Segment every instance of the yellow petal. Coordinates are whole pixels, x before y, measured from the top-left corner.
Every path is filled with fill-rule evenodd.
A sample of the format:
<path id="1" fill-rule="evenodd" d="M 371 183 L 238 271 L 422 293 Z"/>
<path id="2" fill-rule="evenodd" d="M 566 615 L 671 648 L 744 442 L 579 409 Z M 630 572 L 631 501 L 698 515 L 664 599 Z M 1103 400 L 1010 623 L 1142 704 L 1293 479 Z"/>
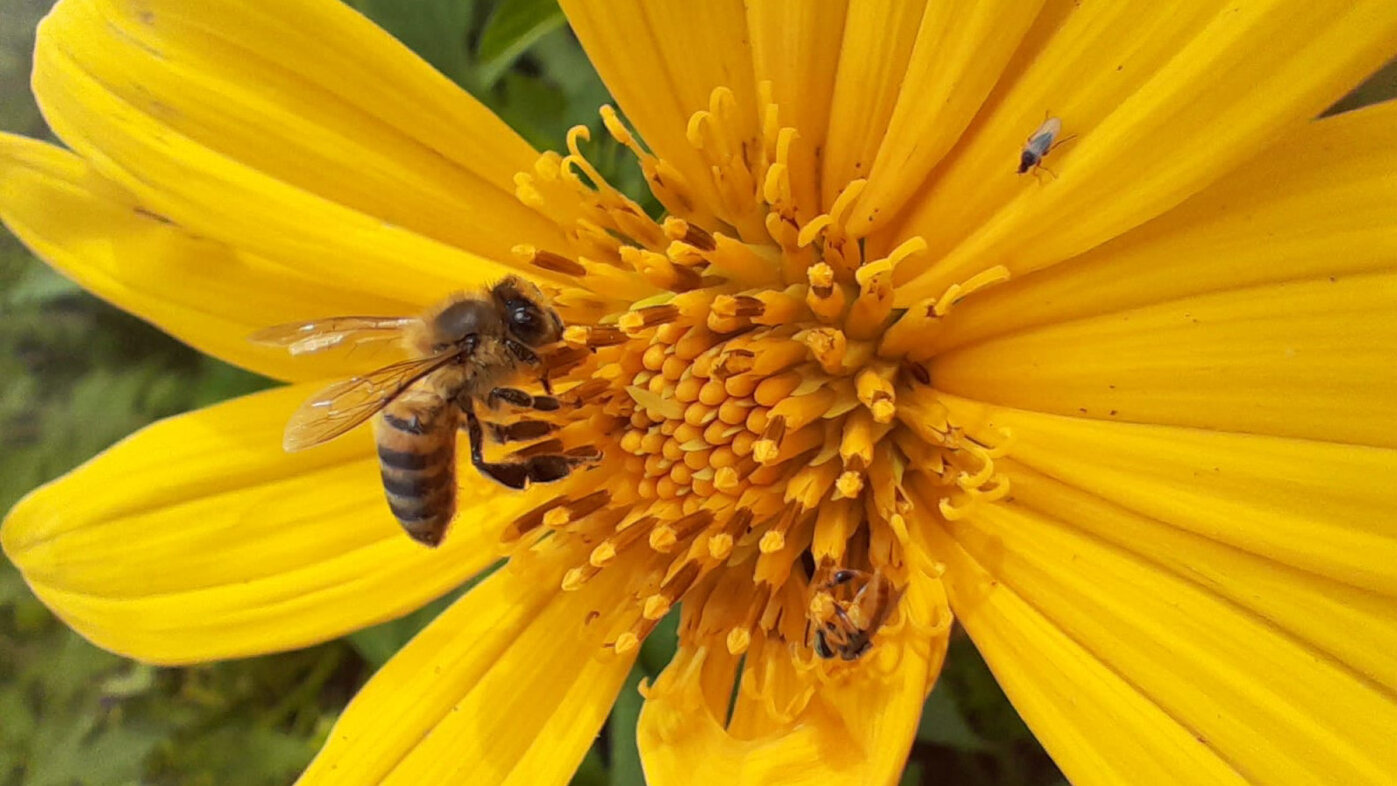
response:
<path id="1" fill-rule="evenodd" d="M 246 337 L 256 329 L 275 324 L 332 315 L 413 313 L 418 305 L 381 297 L 367 285 L 357 290 L 351 280 L 312 281 L 292 269 L 195 234 L 143 208 L 127 190 L 95 173 L 87 162 L 62 149 L 21 137 L 0 134 L 0 219 L 42 259 L 101 298 L 152 323 L 203 352 L 266 375 L 284 379 L 322 379 L 364 370 L 363 358 L 316 356 L 293 357 L 281 349 L 253 345 Z"/>
<path id="2" fill-rule="evenodd" d="M 1073 524 L 1077 529 L 1144 558 L 1181 577 L 1189 579 L 1230 602 L 1265 620 L 1375 683 L 1397 690 L 1397 606 L 1392 600 L 1394 570 L 1380 555 L 1358 555 L 1375 542 L 1376 521 L 1352 518 L 1353 501 L 1347 495 L 1338 501 L 1346 512 L 1317 511 L 1322 495 L 1269 517 L 1268 524 L 1278 532 L 1265 532 L 1256 522 L 1272 512 L 1259 507 L 1261 515 L 1235 516 L 1221 526 L 1205 529 L 1165 518 L 1155 519 L 1014 462 L 996 462 L 1010 478 L 1015 503 Z M 1267 489 L 1271 498 L 1291 496 L 1295 485 L 1288 479 L 1306 469 L 1300 460 L 1276 450 L 1286 461 L 1256 462 L 1268 473 L 1251 481 L 1258 491 Z M 1237 504 L 1237 496 L 1205 486 L 1192 503 L 1225 510 Z M 1377 579 L 1353 586 L 1357 579 L 1345 564 L 1358 562 L 1387 571 Z M 1148 478 L 1139 484 L 1138 508 L 1154 507 L 1158 493 Z M 1209 462 L 1216 453 L 1203 452 L 1180 438 L 1171 444 L 1175 451 L 1194 447 L 1195 467 Z M 1301 557 L 1302 569 L 1287 565 L 1285 549 Z M 1390 540 L 1376 544 L 1390 555 L 1394 547 Z M 1319 556 L 1299 555 L 1302 542 Z M 1345 492 L 1325 487 L 1330 496 L 1339 497 Z M 1325 471 L 1326 465 L 1309 469 L 1315 476 Z M 1388 472 L 1397 459 L 1389 455 Z"/>
<path id="3" fill-rule="evenodd" d="M 725 674 L 729 688 L 735 661 L 724 651 L 716 653 L 684 647 L 649 692 L 637 730 L 647 781 L 652 786 L 675 786 L 700 783 L 758 786 L 768 784 L 826 786 L 831 783 L 892 784 L 899 780 L 924 702 L 944 660 L 949 628 L 944 591 L 938 583 L 915 575 L 902 604 L 918 625 L 908 623 L 885 637 L 855 668 L 818 687 L 806 708 L 794 720 L 773 718 L 763 702 L 740 689 L 731 727 L 725 729 L 721 713 L 726 711 L 729 692 L 703 684 Z M 746 669 L 762 670 L 763 664 L 749 654 Z M 783 647 L 778 656 L 788 667 L 791 653 Z"/>
<path id="4" fill-rule="evenodd" d="M 1397 272 L 1287 282 L 1185 298 L 1161 304 L 1046 326 L 956 349 L 935 358 L 931 372 L 939 389 L 966 398 L 1043 412 L 1380 446 L 1397 446 L 1397 366 L 1390 361 L 1397 342 Z"/>
<path id="5" fill-rule="evenodd" d="M 507 260 L 510 247 L 523 241 L 546 247 L 565 243 L 554 226 L 513 199 L 512 172 L 532 165 L 533 152 L 487 111 L 357 14 L 331 0 L 282 3 L 274 15 L 237 2 L 189 4 L 158 0 L 63 0 L 40 26 L 35 56 L 34 91 L 51 127 L 102 174 L 128 188 L 145 206 L 199 234 L 301 269 L 308 277 L 358 280 L 407 301 L 425 290 L 438 294 L 509 272 L 484 257 Z"/>
<path id="6" fill-rule="evenodd" d="M 926 0 L 850 0 L 830 109 L 830 123 L 823 152 L 822 195 L 825 208 L 830 207 L 849 181 L 868 176 L 888 126 L 917 36 Z"/>
<path id="7" fill-rule="evenodd" d="M 602 4 L 583 0 L 562 0 L 561 5 L 589 58 L 630 122 L 637 128 L 647 145 L 660 157 L 677 168 L 708 209 L 721 215 L 721 203 L 707 164 L 685 135 L 692 114 L 708 108 L 712 89 L 721 86 L 732 89 L 743 128 L 756 129 L 756 98 L 751 49 L 748 42 L 746 12 L 742 0 L 710 0 L 699 3 L 682 0 L 610 0 Z"/>
<path id="8" fill-rule="evenodd" d="M 576 592 L 562 593 L 558 584 L 567 562 L 554 553 L 502 568 L 456 602 L 377 673 L 350 704 L 299 784 L 512 784 L 532 786 L 567 783 L 593 741 L 635 659 L 615 656 L 601 646 L 600 633 L 584 627 L 589 611 L 608 608 L 620 599 L 624 571 L 606 571 Z"/>
<path id="9" fill-rule="evenodd" d="M 906 68 L 881 83 L 896 90 L 896 103 L 886 121 L 886 130 L 876 138 L 876 156 L 870 170 L 855 175 L 870 178 L 846 225 L 852 235 L 862 237 L 892 220 L 945 153 L 952 147 L 978 110 L 1037 15 L 1043 0 L 997 0 L 993 2 L 968 1 L 930 4 L 922 16 Z"/>
<path id="10" fill-rule="evenodd" d="M 797 129 L 798 140 L 792 148 L 789 172 L 797 206 L 812 212 L 798 216 L 801 221 L 808 221 L 820 207 L 818 153 L 824 147 L 834 83 L 847 10 L 847 0 L 828 0 L 817 3 L 787 2 L 783 0 L 748 0 L 747 11 L 755 74 L 758 83 L 771 82 L 772 100 L 778 105 L 781 125 Z"/>
<path id="11" fill-rule="evenodd" d="M 930 242 L 925 261 L 898 268 L 900 303 L 939 295 L 946 287 L 994 264 L 1005 264 L 1015 275 L 1035 270 L 1085 251 L 1173 207 L 1235 167 L 1293 133 L 1392 55 L 1397 33 L 1397 7 L 1386 0 L 1344 3 L 1313 3 L 1306 0 L 1273 0 L 1218 8 L 1211 4 L 1088 4 L 1067 14 L 1022 74 L 991 100 L 996 109 L 981 121 L 895 237 L 922 233 Z M 1047 113 L 1062 118 L 1062 137 L 1077 136 L 1045 162 L 1059 177 L 1038 182 L 1015 173 L 1019 150 Z"/>
<path id="12" fill-rule="evenodd" d="M 935 339 L 938 350 L 1029 327 L 1171 300 L 1185 296 L 1273 282 L 1391 269 L 1397 256 L 1397 181 L 1390 174 L 1397 170 L 1397 105 L 1394 101 L 1311 123 L 1279 145 L 1168 213 L 1080 257 L 969 297 L 950 312 Z"/>
<path id="13" fill-rule="evenodd" d="M 1050 115 L 1064 117 L 1064 138 L 1108 116 L 1127 97 L 1142 86 L 1193 38 L 1218 11 L 1212 3 L 1198 2 L 1163 4 L 1108 3 L 1083 7 L 1068 0 L 1054 0 L 1041 7 L 1040 15 L 985 103 L 985 110 L 897 223 L 926 237 L 931 253 L 945 253 L 1014 196 L 1034 184 L 1014 175 L 1025 140 Z M 1058 161 L 1071 151 L 1070 144 L 1044 162 L 1056 171 Z M 914 268 L 906 269 L 899 281 L 909 277 Z"/>
<path id="14" fill-rule="evenodd" d="M 1202 741 L 1039 613 L 1025 598 L 1002 584 L 936 526 L 923 536 L 947 564 L 948 591 L 959 618 L 1020 715 L 1067 776 L 1078 786 L 1111 786 L 1115 784 L 1194 784 L 1212 786 L 1242 786 L 1247 782 Z"/>
<path id="15" fill-rule="evenodd" d="M 1176 574 L 1153 561 L 1155 543 L 1148 541 L 1121 548 L 1017 500 L 975 507 L 963 518 L 927 532 L 930 547 L 947 561 L 953 606 L 1022 715 L 1074 783 L 1388 783 L 1397 766 L 1397 749 L 1390 745 L 1389 731 L 1397 722 L 1397 705 L 1391 694 L 1317 648 L 1278 629 L 1271 619 L 1233 604 L 1188 573 Z M 1392 617 L 1389 611 L 1381 638 L 1391 638 Z M 1226 572 L 1231 559 L 1204 568 Z"/>
<path id="16" fill-rule="evenodd" d="M 1392 509 L 1397 508 L 1397 487 L 1389 481 L 1397 471 L 1397 450 L 1161 426 L 1103 422 L 986 406 L 943 395 L 954 417 L 971 429 L 985 423 L 1014 433 L 1009 452 L 1015 461 L 1137 513 L 1295 568 L 1388 596 L 1397 595 L 1397 536 L 1390 525 Z"/>
<path id="17" fill-rule="evenodd" d="M 285 419 L 318 386 L 298 385 L 258 394 L 166 420 L 143 429 L 71 473 L 29 494 L 7 516 L 1 531 L 4 549 L 38 596 L 76 630 L 104 648 L 155 663 L 183 663 L 264 653 L 308 645 L 401 615 L 460 584 L 499 557 L 499 527 L 539 501 L 531 494 L 498 494 L 498 488 L 468 470 L 461 472 L 460 508 L 472 514 L 457 523 L 438 550 L 422 547 L 403 534 L 384 504 L 372 439 L 366 428 L 314 450 L 287 456 L 280 448 Z"/>

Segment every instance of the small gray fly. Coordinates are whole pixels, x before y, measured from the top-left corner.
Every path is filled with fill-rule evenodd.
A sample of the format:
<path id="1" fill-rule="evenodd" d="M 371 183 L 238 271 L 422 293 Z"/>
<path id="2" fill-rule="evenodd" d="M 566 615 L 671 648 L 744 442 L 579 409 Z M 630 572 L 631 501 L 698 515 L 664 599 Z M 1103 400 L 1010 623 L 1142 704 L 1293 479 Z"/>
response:
<path id="1" fill-rule="evenodd" d="M 1030 135 L 1022 151 L 1017 173 L 1022 174 L 1041 168 L 1056 177 L 1056 174 L 1042 165 L 1042 161 L 1054 148 L 1076 137 L 1075 135 L 1064 138 L 1055 142 L 1057 135 L 1061 132 L 1062 124 L 1060 118 L 1048 116 L 1034 133 Z"/>

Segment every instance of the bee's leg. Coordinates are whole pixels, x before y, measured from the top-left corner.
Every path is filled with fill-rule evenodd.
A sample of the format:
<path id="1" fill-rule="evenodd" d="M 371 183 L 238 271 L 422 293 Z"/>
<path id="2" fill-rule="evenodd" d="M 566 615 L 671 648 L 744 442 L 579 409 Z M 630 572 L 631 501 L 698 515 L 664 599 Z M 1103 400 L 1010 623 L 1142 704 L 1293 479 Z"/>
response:
<path id="1" fill-rule="evenodd" d="M 512 489 L 524 489 L 531 483 L 546 483 L 564 478 L 579 464 L 594 459 L 595 450 L 589 459 L 567 453 L 535 455 L 504 462 L 487 462 L 483 455 L 484 436 L 482 426 L 472 406 L 463 407 L 470 443 L 472 464 L 484 475 Z"/>
<path id="2" fill-rule="evenodd" d="M 851 637 L 849 641 L 840 651 L 840 657 L 845 661 L 855 661 L 868 651 L 872 646 L 871 638 L 861 633 L 861 634 Z"/>
<path id="3" fill-rule="evenodd" d="M 561 406 L 559 400 L 552 396 L 535 396 L 516 388 L 500 387 L 492 390 L 486 398 L 486 404 L 492 409 L 497 409 L 501 402 L 523 409 L 530 409 L 542 412 L 550 412 L 558 410 Z"/>
<path id="4" fill-rule="evenodd" d="M 855 624 L 843 607 L 837 604 L 834 607 L 835 614 L 841 622 L 845 624 L 850 630 L 859 630 L 859 626 Z"/>
<path id="5" fill-rule="evenodd" d="M 504 342 L 507 349 L 519 360 L 533 366 L 543 365 L 543 360 L 534 350 L 518 341 L 507 337 Z M 553 392 L 546 366 L 540 378 L 540 382 L 545 392 L 551 396 Z"/>
<path id="6" fill-rule="evenodd" d="M 520 441 L 527 441 L 544 437 L 556 430 L 557 424 L 545 421 L 522 420 L 508 425 L 489 424 L 490 431 L 495 441 L 501 444 Z"/>
<path id="7" fill-rule="evenodd" d="M 532 365 L 539 365 L 541 360 L 537 353 L 527 346 L 514 339 L 509 338 L 505 338 L 504 343 L 507 349 L 519 360 Z"/>
<path id="8" fill-rule="evenodd" d="M 561 441 L 557 439 L 550 439 L 512 451 L 509 457 L 513 460 L 539 458 L 549 456 L 560 456 L 567 459 L 574 467 L 599 460 L 601 456 L 600 451 L 591 446 L 582 446 L 566 449 Z"/>

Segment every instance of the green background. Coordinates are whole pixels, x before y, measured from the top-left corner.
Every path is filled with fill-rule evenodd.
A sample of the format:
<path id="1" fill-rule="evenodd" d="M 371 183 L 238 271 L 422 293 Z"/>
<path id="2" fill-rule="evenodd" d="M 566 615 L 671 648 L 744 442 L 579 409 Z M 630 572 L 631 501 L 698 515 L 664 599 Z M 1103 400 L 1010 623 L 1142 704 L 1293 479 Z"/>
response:
<path id="1" fill-rule="evenodd" d="M 147 667 L 101 651 L 66 629 L 28 591 L 12 565 L 0 564 L 0 786 L 117 786 L 121 784 L 288 784 L 315 753 L 343 706 L 368 677 L 451 598 L 400 620 L 304 651 L 180 669 Z M 265 387 L 269 382 L 200 354 L 84 292 L 37 261 L 9 234 L 0 229 L 0 510 L 8 510 L 26 491 L 74 466 L 147 422 Z M 353 0 L 352 4 L 488 105 L 538 148 L 561 149 L 566 129 L 581 122 L 593 126 L 602 149 L 594 160 L 613 181 L 640 199 L 644 191 L 638 172 L 601 131 L 595 109 L 610 99 L 552 0 Z M 926 706 L 904 783 L 1047 786 L 1064 781 L 1017 716 L 967 639 L 957 630 L 946 670 Z M 638 667 L 573 783 L 589 786 L 642 784 L 633 730 L 641 701 L 634 684 L 662 669 L 673 647 L 673 619 L 646 642 Z M 0 0 L 0 129 L 43 139 L 49 136 L 27 87 L 35 24 L 52 0 Z M 1397 68 L 1390 67 L 1336 108 L 1348 108 L 1397 94 Z"/>

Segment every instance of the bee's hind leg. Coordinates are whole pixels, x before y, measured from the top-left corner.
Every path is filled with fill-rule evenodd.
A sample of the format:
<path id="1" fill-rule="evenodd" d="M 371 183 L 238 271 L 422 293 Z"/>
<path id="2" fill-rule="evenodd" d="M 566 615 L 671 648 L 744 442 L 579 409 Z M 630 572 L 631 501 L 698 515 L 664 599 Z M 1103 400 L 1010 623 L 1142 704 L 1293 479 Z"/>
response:
<path id="1" fill-rule="evenodd" d="M 492 409 L 497 409 L 501 403 L 506 403 L 518 408 L 546 412 L 557 411 L 561 406 L 560 400 L 550 395 L 535 396 L 516 388 L 500 387 L 492 390 L 486 397 L 486 404 Z"/>
<path id="2" fill-rule="evenodd" d="M 551 422 L 534 420 L 522 420 L 517 422 L 505 425 L 491 423 L 487 424 L 496 443 L 505 444 L 512 442 L 527 441 L 542 438 L 552 433 L 557 429 L 557 425 Z"/>
<path id="3" fill-rule="evenodd" d="M 595 459 L 594 451 L 588 449 L 588 455 L 574 454 L 575 452 L 532 455 L 502 462 L 487 462 L 483 455 L 484 436 L 482 425 L 472 407 L 463 407 L 470 444 L 472 464 L 484 475 L 512 489 L 524 489 L 531 483 L 547 483 L 565 478 L 577 465 Z"/>

